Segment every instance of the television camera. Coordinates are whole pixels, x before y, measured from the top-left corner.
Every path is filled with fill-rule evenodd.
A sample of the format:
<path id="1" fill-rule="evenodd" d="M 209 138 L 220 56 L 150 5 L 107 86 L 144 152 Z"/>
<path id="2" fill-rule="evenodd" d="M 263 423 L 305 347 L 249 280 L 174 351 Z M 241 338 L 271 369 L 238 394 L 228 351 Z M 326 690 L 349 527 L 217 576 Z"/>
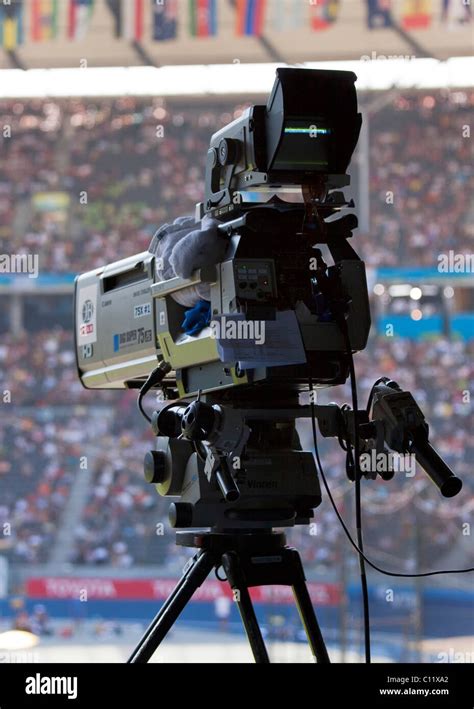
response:
<path id="1" fill-rule="evenodd" d="M 342 189 L 351 183 L 347 171 L 361 128 L 353 72 L 279 68 L 267 105 L 255 105 L 212 136 L 206 160 L 204 201 L 197 206 L 193 229 L 213 228 L 223 257 L 197 260 L 201 267 L 186 275 L 179 271 L 163 279 L 166 266 L 155 248 L 78 276 L 75 286 L 75 328 L 77 363 L 80 379 L 86 388 L 132 388 L 140 390 L 139 403 L 157 438 L 157 447 L 145 455 L 145 479 L 162 495 L 174 499 L 170 507 L 170 525 L 178 530 L 177 542 L 200 550 L 131 657 L 132 662 L 147 661 L 199 585 L 213 568 L 223 567 L 234 592 L 257 661 L 269 660 L 248 592 L 248 586 L 279 583 L 292 585 L 315 658 L 323 662 L 329 660 L 305 583 L 299 554 L 286 546 L 284 535 L 273 530 L 308 523 L 322 498 L 313 453 L 302 449 L 294 421 L 315 414 L 323 436 L 334 436 L 352 446 L 356 440 L 364 450 L 389 446 L 400 452 L 413 452 L 446 497 L 458 493 L 461 484 L 429 444 L 427 424 L 413 397 L 388 380 L 378 382 L 373 393 L 372 420 L 366 411 L 354 412 L 335 406 L 311 406 L 302 402 L 301 393 L 345 383 L 354 353 L 365 349 L 371 324 L 365 266 L 349 242 L 358 222 Z M 181 296 L 200 293 L 195 304 L 205 316 L 191 333 L 184 325 L 190 309 Z M 151 417 L 143 410 L 143 396 L 153 388 L 162 392 L 162 401 Z"/>

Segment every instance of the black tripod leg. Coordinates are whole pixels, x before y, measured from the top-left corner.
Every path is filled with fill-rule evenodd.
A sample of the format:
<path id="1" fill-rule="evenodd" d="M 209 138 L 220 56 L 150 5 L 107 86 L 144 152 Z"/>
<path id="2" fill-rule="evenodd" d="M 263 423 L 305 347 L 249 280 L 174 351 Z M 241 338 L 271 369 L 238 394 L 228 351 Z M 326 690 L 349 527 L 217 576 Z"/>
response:
<path id="1" fill-rule="evenodd" d="M 297 551 L 292 549 L 292 563 L 294 568 L 295 578 L 292 587 L 296 602 L 297 608 L 301 618 L 304 629 L 305 630 L 312 653 L 318 663 L 327 664 L 331 662 L 328 653 L 319 625 L 309 593 L 307 587 L 301 560 Z"/>
<path id="2" fill-rule="evenodd" d="M 246 582 L 240 567 L 239 560 L 235 553 L 231 552 L 222 555 L 222 563 L 229 583 L 234 593 L 234 599 L 237 603 L 242 620 L 249 642 L 252 652 L 257 663 L 269 663 L 270 661 L 252 603 Z"/>
<path id="3" fill-rule="evenodd" d="M 184 574 L 171 594 L 160 609 L 129 658 L 127 663 L 147 663 L 159 645 L 176 621 L 180 614 L 192 597 L 194 593 L 202 584 L 215 564 L 214 556 L 209 551 L 203 551 L 197 557 L 189 568 Z"/>

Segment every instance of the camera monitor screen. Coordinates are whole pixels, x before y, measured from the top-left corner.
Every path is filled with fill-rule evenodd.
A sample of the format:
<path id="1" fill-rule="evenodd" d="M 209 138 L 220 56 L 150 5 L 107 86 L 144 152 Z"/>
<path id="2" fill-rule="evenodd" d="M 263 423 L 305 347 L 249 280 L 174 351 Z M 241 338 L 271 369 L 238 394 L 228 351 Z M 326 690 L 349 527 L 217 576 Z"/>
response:
<path id="1" fill-rule="evenodd" d="M 322 172 L 327 172 L 329 161 L 329 143 L 332 131 L 323 119 L 290 119 L 285 119 L 283 134 L 272 168 L 276 170 L 300 170 Z"/>

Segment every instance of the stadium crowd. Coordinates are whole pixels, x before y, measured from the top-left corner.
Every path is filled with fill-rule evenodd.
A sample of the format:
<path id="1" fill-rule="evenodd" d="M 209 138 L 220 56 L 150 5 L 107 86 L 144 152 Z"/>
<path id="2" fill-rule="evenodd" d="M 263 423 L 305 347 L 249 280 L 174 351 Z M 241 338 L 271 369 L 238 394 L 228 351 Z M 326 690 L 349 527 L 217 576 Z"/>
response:
<path id="1" fill-rule="evenodd" d="M 202 198 L 204 162 L 211 134 L 240 114 L 242 106 L 186 107 L 156 99 L 125 98 L 113 100 L 1 101 L 0 108 L 9 131 L 0 134 L 0 253 L 39 253 L 41 273 L 77 273 L 146 249 L 157 226 L 192 210 Z M 0 538 L 0 546 L 12 559 L 33 564 L 50 560 L 60 542 L 61 517 L 76 482 L 81 455 L 89 459 L 87 495 L 74 534 L 69 562 L 126 567 L 141 563 L 172 564 L 178 557 L 167 519 L 168 503 L 143 481 L 141 460 L 153 441 L 152 435 L 136 410 L 134 392 L 88 392 L 81 387 L 76 374 L 71 330 L 45 319 L 23 334 L 0 334 L 0 394 L 9 393 L 0 410 L 0 478 L 3 492 L 0 504 L 0 529 L 10 530 Z M 358 250 L 369 265 L 435 265 L 438 251 L 467 250 L 473 237 L 471 196 L 474 183 L 470 146 L 462 132 L 474 103 L 474 91 L 401 93 L 371 119 L 370 135 L 370 178 L 371 234 L 357 234 Z M 383 561 L 392 560 L 395 568 L 412 568 L 415 542 L 425 568 L 451 550 L 462 533 L 473 489 L 470 479 L 472 412 L 468 391 L 473 377 L 472 343 L 439 338 L 417 342 L 373 335 L 367 350 L 356 357 L 361 402 L 365 402 L 374 379 L 387 374 L 413 393 L 429 420 L 432 440 L 465 482 L 458 517 L 429 485 L 419 487 L 419 477 L 364 483 L 365 524 L 368 547 Z M 290 532 L 290 540 L 298 546 L 308 568 L 335 568 L 345 541 L 327 499 L 315 513 L 316 535 L 307 526 Z M 352 519 L 352 487 L 345 478 L 343 453 L 334 440 L 321 442 L 323 464 L 342 511 Z M 348 386 L 321 392 L 320 401 L 351 401 Z M 312 446 L 307 421 L 300 426 L 304 446 Z M 421 540 L 414 540 L 415 518 L 420 520 Z"/>
<path id="2" fill-rule="evenodd" d="M 172 538 L 166 514 L 168 505 L 158 495 L 153 486 L 146 484 L 143 478 L 143 453 L 153 445 L 153 439 L 144 421 L 139 418 L 134 401 L 128 400 L 134 406 L 122 406 L 109 429 L 101 439 L 101 447 L 94 462 L 91 483 L 81 519 L 75 531 L 76 543 L 70 559 L 75 564 L 111 565 L 118 567 L 128 567 L 138 563 L 152 563 L 165 564 Z"/>
<path id="3" fill-rule="evenodd" d="M 370 191 L 371 233 L 361 235 L 361 250 L 368 265 L 377 266 L 415 265 L 436 266 L 438 254 L 452 250 L 457 253 L 469 253 L 474 235 L 474 205 L 470 197 L 474 186 L 472 142 L 469 138 L 469 116 L 474 104 L 474 92 L 438 92 L 429 93 L 419 92 L 398 95 L 394 100 L 370 118 Z"/>
<path id="4" fill-rule="evenodd" d="M 70 386 L 75 380 L 71 333 L 60 331 L 33 334 L 18 358 L 12 357 L 19 344 L 3 342 L 0 348 L 3 373 L 10 372 L 0 383 L 0 389 L 11 384 L 11 371 L 16 372 L 11 405 L 14 417 L 4 411 L 0 439 L 0 474 L 5 492 L 0 507 L 0 525 L 10 523 L 13 534 L 3 540 L 12 558 L 33 563 L 47 560 L 61 524 L 61 515 L 76 475 L 85 475 L 78 467 L 81 456 L 86 456 L 91 471 L 85 504 L 75 533 L 75 544 L 69 560 L 77 564 L 99 564 L 125 567 L 138 563 L 167 564 L 171 557 L 176 558 L 173 535 L 167 521 L 168 503 L 143 481 L 142 462 L 144 453 L 153 443 L 152 435 L 136 410 L 134 392 L 92 392 Z M 368 349 L 356 356 L 360 401 L 365 402 L 374 379 L 383 375 L 395 378 L 403 387 L 412 391 L 429 421 L 432 440 L 446 460 L 464 480 L 461 506 L 463 510 L 473 491 L 469 473 L 474 448 L 470 437 L 473 415 L 468 393 L 473 374 L 472 344 L 437 339 L 424 342 L 392 340 L 373 336 Z M 392 482 L 368 481 L 365 485 L 365 528 L 374 548 L 393 558 L 410 564 L 406 551 L 407 539 L 413 544 L 413 516 L 418 488 L 413 488 L 414 480 L 399 474 Z M 462 532 L 461 519 L 448 519 L 452 509 L 428 483 L 421 491 L 422 547 L 426 564 L 448 550 Z M 341 531 L 327 500 L 316 512 L 316 537 L 308 526 L 291 532 L 290 539 L 299 545 L 307 565 L 331 567 L 341 554 Z M 352 485 L 345 478 L 343 454 L 334 439 L 320 441 L 324 467 L 338 499 L 350 518 Z M 319 401 L 351 402 L 348 386 L 321 391 Z M 313 446 L 307 420 L 298 423 L 304 447 Z M 394 513 L 391 507 L 392 498 L 407 497 L 391 526 L 386 521 Z M 448 522 L 440 534 L 438 516 L 446 512 Z M 43 353 L 46 349 L 50 355 L 36 358 L 32 367 L 31 353 Z M 438 511 L 431 518 L 426 502 Z M 56 358 L 61 350 L 70 356 Z M 71 402 L 77 413 L 69 414 Z M 415 481 L 424 479 L 420 472 Z"/>
<path id="5" fill-rule="evenodd" d="M 94 404 L 93 395 L 83 388 L 77 376 L 75 368 L 75 358 L 72 333 L 68 330 L 56 327 L 50 330 L 33 333 L 26 331 L 17 335 L 6 333 L 0 338 L 0 390 L 7 391 L 12 404 L 19 406 L 44 406 L 52 404 L 65 404 L 69 401 L 76 403 Z M 114 401 L 113 394 L 101 390 L 99 397 L 102 403 Z"/>
<path id="6" fill-rule="evenodd" d="M 156 98 L 146 99 L 129 97 L 112 100 L 1 101 L 0 109 L 9 130 L 0 135 L 0 253 L 39 253 L 41 272 L 75 272 L 89 269 L 145 249 L 157 227 L 180 214 L 193 214 L 195 204 L 202 200 L 205 158 L 212 133 L 240 114 L 243 107 L 229 104 L 182 106 Z M 474 100 L 474 91 L 400 93 L 386 107 L 370 117 L 370 185 L 371 233 L 359 233 L 356 241 L 370 266 L 413 263 L 436 266 L 436 253 L 452 249 L 464 253 L 473 237 L 473 206 L 470 198 L 474 185 L 471 141 L 465 136 Z"/>
<path id="7" fill-rule="evenodd" d="M 57 535 L 75 476 L 80 474 L 81 464 L 88 441 L 104 432 L 104 420 L 96 417 L 89 411 L 72 406 L 65 400 L 64 407 L 46 408 L 30 407 L 26 409 L 18 408 L 11 404 L 4 404 L 0 413 L 0 482 L 2 493 L 0 504 L 0 550 L 13 560 L 31 564 L 49 561 Z"/>

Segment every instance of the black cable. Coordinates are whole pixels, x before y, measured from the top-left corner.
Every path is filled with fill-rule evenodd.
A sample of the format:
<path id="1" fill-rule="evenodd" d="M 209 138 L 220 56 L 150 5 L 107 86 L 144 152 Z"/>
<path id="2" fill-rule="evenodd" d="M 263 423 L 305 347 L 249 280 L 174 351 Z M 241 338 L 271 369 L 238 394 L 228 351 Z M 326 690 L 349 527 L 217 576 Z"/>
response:
<path id="1" fill-rule="evenodd" d="M 198 441 L 193 441 L 193 448 L 201 462 L 205 464 L 207 460 L 207 458 L 203 453 L 200 447 L 201 443 Z"/>
<path id="2" fill-rule="evenodd" d="M 143 395 L 141 395 L 141 391 L 140 393 L 137 400 L 137 405 L 140 412 L 145 418 L 150 424 L 152 421 L 151 417 L 146 413 L 143 407 Z"/>
<path id="3" fill-rule="evenodd" d="M 363 605 L 365 661 L 368 665 L 371 661 L 369 597 L 363 550 L 361 494 L 360 447 L 358 432 L 358 404 L 356 380 L 353 356 L 346 317 L 350 302 L 340 286 L 340 281 L 331 279 L 327 266 L 322 258 L 320 250 L 315 250 L 318 267 L 315 274 L 320 291 L 326 298 L 331 307 L 331 311 L 335 322 L 338 326 L 343 336 L 349 362 L 352 399 L 354 431 L 353 439 L 354 455 L 352 461 L 351 440 L 347 441 L 347 448 L 346 469 L 349 475 L 351 463 L 353 463 L 353 475 L 355 483 L 355 510 L 358 547 L 360 551 L 359 560 L 361 586 Z M 310 389 L 312 389 L 311 378 L 310 380 Z M 320 213 L 316 212 L 318 218 Z"/>
<path id="4" fill-rule="evenodd" d="M 346 445 L 343 439 L 341 434 L 338 434 L 338 442 L 340 446 L 347 454 L 348 459 L 352 454 L 350 447 Z M 341 418 L 341 422 L 344 429 L 346 435 L 346 439 L 348 439 L 348 432 L 343 418 Z M 346 404 L 343 404 L 340 408 L 341 412 L 342 412 L 350 407 Z M 347 467 L 347 460 L 346 462 L 346 469 Z"/>
<path id="5" fill-rule="evenodd" d="M 384 377 L 379 377 L 374 383 L 369 394 L 366 410 L 367 410 L 367 413 L 370 413 L 370 409 L 371 407 L 374 394 L 374 391 L 375 387 L 385 379 L 387 379 Z"/>
<path id="6" fill-rule="evenodd" d="M 341 436 L 342 435 L 338 435 L 338 442 L 342 450 L 348 453 L 348 449 Z"/>
<path id="7" fill-rule="evenodd" d="M 371 660 L 370 633 L 370 623 L 369 600 L 367 579 L 363 551 L 362 516 L 361 497 L 361 484 L 360 459 L 359 442 L 357 430 L 357 395 L 353 393 L 355 434 L 354 441 L 354 464 L 355 486 L 355 506 L 356 526 L 357 542 L 360 550 L 359 559 L 360 574 L 363 604 L 364 630 L 364 635 L 365 655 L 366 663 L 370 664 Z M 351 386 L 353 389 L 355 380 L 351 371 Z"/>
<path id="8" fill-rule="evenodd" d="M 140 412 L 150 424 L 152 421 L 151 417 L 146 412 L 143 407 L 143 398 L 150 389 L 158 384 L 163 380 L 167 373 L 171 371 L 172 367 L 169 363 L 162 361 L 150 374 L 140 389 L 137 401 L 137 405 Z"/>
<path id="9" fill-rule="evenodd" d="M 358 402 L 357 387 L 353 355 L 350 341 L 348 331 L 346 326 L 343 331 L 349 362 L 354 428 L 353 444 L 354 452 L 353 459 L 355 482 L 355 507 L 356 525 L 357 543 L 360 550 L 359 559 L 360 574 L 363 604 L 365 657 L 366 663 L 370 664 L 371 660 L 370 633 L 370 622 L 369 599 L 367 579 L 365 566 L 362 527 L 361 483 L 360 458 L 360 442 L 358 432 Z M 350 449 L 350 440 L 347 448 Z"/>
<path id="10" fill-rule="evenodd" d="M 315 450 L 315 454 L 319 472 L 329 499 L 337 517 L 350 543 L 357 553 L 363 556 L 365 562 L 375 570 L 384 575 L 393 577 L 410 578 L 416 578 L 447 574 L 468 573 L 474 571 L 474 567 L 470 567 L 463 569 L 457 569 L 441 570 L 417 573 L 411 573 L 391 572 L 381 568 L 365 556 L 354 541 L 348 528 L 338 509 L 331 492 L 328 484 L 320 458 L 317 440 L 316 421 L 316 415 L 314 409 L 314 403 L 310 402 L 312 417 L 313 443 Z"/>

